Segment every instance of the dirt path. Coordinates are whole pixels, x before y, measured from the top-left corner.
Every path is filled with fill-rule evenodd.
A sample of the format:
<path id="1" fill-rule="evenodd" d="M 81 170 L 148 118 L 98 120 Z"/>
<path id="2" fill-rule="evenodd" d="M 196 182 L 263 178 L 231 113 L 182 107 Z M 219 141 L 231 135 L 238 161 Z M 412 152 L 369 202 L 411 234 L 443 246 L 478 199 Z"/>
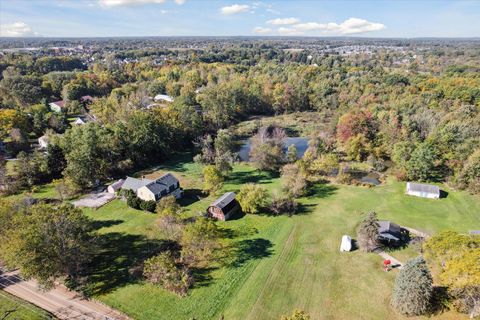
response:
<path id="1" fill-rule="evenodd" d="M 428 238 L 430 236 L 426 233 L 409 227 L 403 226 L 400 227 L 407 230 L 412 234 L 413 234 L 418 237 L 424 238 Z"/>
<path id="2" fill-rule="evenodd" d="M 75 292 L 69 291 L 64 286 L 59 286 L 47 292 L 39 290 L 35 280 L 26 281 L 20 278 L 17 271 L 5 272 L 0 268 L 0 288 L 9 293 L 33 304 L 51 313 L 59 319 L 103 320 L 128 320 L 128 317 L 100 303 L 90 300 L 85 300 L 78 296 Z"/>
<path id="3" fill-rule="evenodd" d="M 402 268 L 404 264 L 403 263 L 387 253 L 381 249 L 378 249 L 374 251 L 386 260 L 390 260 L 392 265 L 396 267 L 394 268 L 400 269 Z"/>

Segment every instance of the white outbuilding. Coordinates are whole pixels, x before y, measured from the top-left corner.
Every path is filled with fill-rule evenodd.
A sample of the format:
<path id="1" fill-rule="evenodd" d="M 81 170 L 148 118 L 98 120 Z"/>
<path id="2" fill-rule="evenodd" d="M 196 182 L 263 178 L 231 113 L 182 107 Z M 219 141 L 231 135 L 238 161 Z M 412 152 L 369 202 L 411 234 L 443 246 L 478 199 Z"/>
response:
<path id="1" fill-rule="evenodd" d="M 342 238 L 340 249 L 340 252 L 348 252 L 352 250 L 352 240 L 350 236 L 346 235 L 345 234 Z"/>
<path id="2" fill-rule="evenodd" d="M 440 198 L 440 189 L 438 186 L 432 185 L 415 183 L 411 182 L 407 182 L 406 189 L 406 194 L 420 197 L 436 199 Z"/>
<path id="3" fill-rule="evenodd" d="M 123 185 L 125 181 L 126 180 L 122 179 L 116 181 L 107 187 L 107 192 L 111 194 L 115 194 Z"/>

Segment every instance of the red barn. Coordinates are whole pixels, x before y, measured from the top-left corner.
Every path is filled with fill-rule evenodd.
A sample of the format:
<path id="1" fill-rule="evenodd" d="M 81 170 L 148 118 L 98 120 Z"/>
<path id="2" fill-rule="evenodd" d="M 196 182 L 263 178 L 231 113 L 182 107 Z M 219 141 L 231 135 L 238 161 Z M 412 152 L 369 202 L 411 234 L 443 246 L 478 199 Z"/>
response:
<path id="1" fill-rule="evenodd" d="M 210 205 L 207 210 L 210 215 L 215 218 L 223 221 L 227 220 L 235 213 L 241 208 L 235 198 L 235 192 L 227 192 Z"/>

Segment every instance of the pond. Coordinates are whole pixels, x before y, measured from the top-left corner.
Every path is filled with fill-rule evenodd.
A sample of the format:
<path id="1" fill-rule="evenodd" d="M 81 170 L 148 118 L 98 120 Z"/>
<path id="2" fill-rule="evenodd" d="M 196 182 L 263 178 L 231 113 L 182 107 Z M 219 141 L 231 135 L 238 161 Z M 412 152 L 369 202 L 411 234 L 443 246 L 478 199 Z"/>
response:
<path id="1" fill-rule="evenodd" d="M 303 137 L 287 137 L 284 142 L 285 142 L 286 148 L 287 148 L 291 145 L 295 145 L 297 149 L 297 157 L 300 158 L 303 156 L 308 147 L 308 140 L 310 139 Z M 249 154 L 251 146 L 251 140 L 249 139 L 241 141 L 241 146 L 238 153 L 241 161 L 249 161 Z"/>

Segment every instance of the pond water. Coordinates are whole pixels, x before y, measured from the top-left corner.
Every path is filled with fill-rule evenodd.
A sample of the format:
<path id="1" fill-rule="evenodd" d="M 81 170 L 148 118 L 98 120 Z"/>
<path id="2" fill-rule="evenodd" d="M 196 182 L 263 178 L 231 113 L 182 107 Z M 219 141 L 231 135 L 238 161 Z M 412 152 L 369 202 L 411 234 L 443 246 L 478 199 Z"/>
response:
<path id="1" fill-rule="evenodd" d="M 303 156 L 308 147 L 308 138 L 302 137 L 287 137 L 284 142 L 285 142 L 286 148 L 287 148 L 292 144 L 296 146 L 297 150 L 297 157 L 300 158 Z M 249 139 L 241 141 L 241 145 L 240 149 L 238 153 L 241 161 L 249 161 L 249 154 L 251 146 L 251 141 L 252 140 Z"/>
<path id="2" fill-rule="evenodd" d="M 373 172 L 369 172 L 360 179 L 361 182 L 373 185 L 379 185 L 381 184 L 380 179 L 379 181 L 380 175 L 377 173 Z"/>

